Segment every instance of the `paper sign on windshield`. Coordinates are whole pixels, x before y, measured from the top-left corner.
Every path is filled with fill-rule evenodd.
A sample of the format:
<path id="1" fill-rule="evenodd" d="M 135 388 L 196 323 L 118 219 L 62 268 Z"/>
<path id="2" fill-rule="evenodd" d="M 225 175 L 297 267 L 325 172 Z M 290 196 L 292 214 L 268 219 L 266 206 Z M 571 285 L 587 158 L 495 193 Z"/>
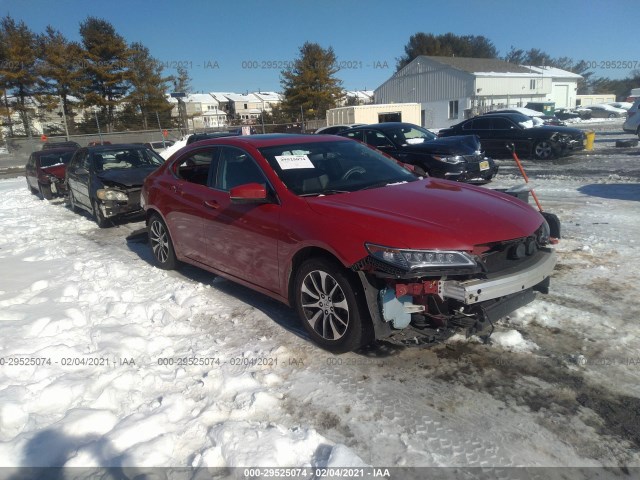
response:
<path id="1" fill-rule="evenodd" d="M 313 164 L 306 155 L 285 155 L 281 156 L 274 156 L 279 165 L 283 170 L 296 169 L 302 169 L 315 168 Z"/>

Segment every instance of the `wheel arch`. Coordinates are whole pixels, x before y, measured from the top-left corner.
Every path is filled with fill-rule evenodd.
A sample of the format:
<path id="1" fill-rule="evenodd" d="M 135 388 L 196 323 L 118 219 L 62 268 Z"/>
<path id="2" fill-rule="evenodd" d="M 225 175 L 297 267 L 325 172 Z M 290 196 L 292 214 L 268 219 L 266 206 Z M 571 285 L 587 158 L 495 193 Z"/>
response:
<path id="1" fill-rule="evenodd" d="M 315 246 L 309 246 L 299 250 L 292 258 L 287 273 L 287 297 L 289 305 L 291 306 L 295 305 L 294 298 L 295 271 L 297 272 L 301 264 L 305 261 L 312 258 L 324 258 L 343 266 L 346 270 L 350 270 L 340 260 L 339 258 L 329 251 L 323 248 Z"/>

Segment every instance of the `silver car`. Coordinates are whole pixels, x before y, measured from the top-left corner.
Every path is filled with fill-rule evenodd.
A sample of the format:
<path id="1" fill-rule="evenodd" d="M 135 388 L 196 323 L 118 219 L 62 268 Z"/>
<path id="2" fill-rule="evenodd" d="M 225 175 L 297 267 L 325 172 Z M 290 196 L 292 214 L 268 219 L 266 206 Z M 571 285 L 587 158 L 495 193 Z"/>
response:
<path id="1" fill-rule="evenodd" d="M 640 98 L 639 98 L 634 101 L 632 107 L 628 111 L 627 115 L 628 115 L 623 125 L 623 131 L 630 133 L 637 134 L 640 139 Z"/>
<path id="2" fill-rule="evenodd" d="M 624 117 L 627 113 L 625 110 L 613 107 L 609 105 L 590 105 L 582 108 L 590 110 L 592 114 L 592 118 L 615 118 Z"/>

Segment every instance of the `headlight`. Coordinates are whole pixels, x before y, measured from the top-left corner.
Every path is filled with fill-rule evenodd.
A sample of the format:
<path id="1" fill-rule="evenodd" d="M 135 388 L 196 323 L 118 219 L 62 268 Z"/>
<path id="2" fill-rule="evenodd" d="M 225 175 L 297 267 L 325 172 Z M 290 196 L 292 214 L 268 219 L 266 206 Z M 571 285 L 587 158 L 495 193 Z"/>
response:
<path id="1" fill-rule="evenodd" d="M 366 249 L 375 258 L 382 261 L 407 270 L 423 269 L 428 268 L 457 267 L 474 267 L 477 265 L 473 257 L 465 252 L 457 251 L 423 250 L 413 250 L 399 249 L 372 244 L 365 244 Z"/>
<path id="2" fill-rule="evenodd" d="M 463 157 L 456 155 L 454 156 L 433 156 L 433 158 L 439 161 L 440 161 L 451 164 L 456 164 L 463 163 L 464 161 Z"/>
<path id="3" fill-rule="evenodd" d="M 125 193 L 120 191 L 108 189 L 98 189 L 96 193 L 97 198 L 101 200 L 111 200 L 124 201 L 128 201 L 128 195 Z"/>
<path id="4" fill-rule="evenodd" d="M 550 228 L 546 220 L 544 220 L 542 225 L 539 228 L 536 233 L 536 239 L 539 245 L 545 245 L 549 243 L 550 239 Z"/>

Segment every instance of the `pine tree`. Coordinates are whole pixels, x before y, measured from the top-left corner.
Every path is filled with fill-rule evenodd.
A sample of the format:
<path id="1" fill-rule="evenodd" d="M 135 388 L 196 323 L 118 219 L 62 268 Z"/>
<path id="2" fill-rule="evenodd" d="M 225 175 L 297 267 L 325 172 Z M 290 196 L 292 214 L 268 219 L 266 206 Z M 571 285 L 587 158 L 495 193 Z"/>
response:
<path id="1" fill-rule="evenodd" d="M 38 70 L 44 95 L 41 99 L 44 103 L 52 105 L 57 108 L 60 101 L 68 121 L 68 125 L 72 127 L 75 114 L 74 109 L 76 102 L 71 101 L 72 97 L 81 98 L 85 78 L 83 73 L 82 54 L 82 48 L 78 42 L 69 42 L 62 33 L 48 25 L 45 34 L 38 36 L 39 49 L 42 60 Z"/>
<path id="2" fill-rule="evenodd" d="M 281 83 L 284 90 L 283 94 L 284 98 L 282 108 L 291 115 L 300 116 L 302 110 L 305 118 L 322 118 L 325 114 L 326 110 L 335 107 L 337 103 L 343 96 L 342 82 L 334 76 L 339 70 L 336 66 L 336 57 L 332 48 L 324 49 L 317 43 L 306 42 L 299 50 L 299 56 L 294 62 L 292 68 L 281 71 Z"/>
<path id="3" fill-rule="evenodd" d="M 191 79 L 186 68 L 179 66 L 176 68 L 177 74 L 171 77 L 170 79 L 173 83 L 174 92 L 188 93 L 192 93 Z"/>
<path id="4" fill-rule="evenodd" d="M 420 32 L 411 36 L 408 43 L 404 46 L 405 54 L 397 60 L 397 70 L 399 70 L 408 64 L 417 57 L 421 55 L 434 56 L 451 56 L 481 58 L 497 58 L 498 52 L 496 48 L 490 40 L 483 36 L 476 36 L 472 35 L 460 36 L 450 33 L 440 35 L 436 35 L 429 33 Z"/>
<path id="5" fill-rule="evenodd" d="M 151 56 L 148 48 L 140 43 L 133 43 L 130 47 L 130 60 L 129 65 L 130 80 L 132 89 L 127 98 L 128 102 L 135 107 L 134 113 L 140 113 L 142 125 L 145 130 L 150 128 L 150 124 L 155 125 L 158 119 L 155 114 L 161 117 L 165 124 L 169 124 L 172 105 L 167 101 L 165 96 L 168 82 L 171 78 L 162 76 L 162 67 L 158 61 Z"/>
<path id="6" fill-rule="evenodd" d="M 34 107 L 33 96 L 37 93 L 38 79 L 37 71 L 38 55 L 36 36 L 26 25 L 23 21 L 17 22 L 8 15 L 0 20 L 0 42 L 3 46 L 4 59 L 0 67 L 0 89 L 14 98 L 8 102 L 7 107 L 12 108 L 19 113 L 26 135 L 31 135 L 30 116 L 29 109 Z"/>
<path id="7" fill-rule="evenodd" d="M 112 131 L 115 121 L 115 112 L 120 102 L 126 95 L 130 85 L 129 80 L 129 50 L 126 42 L 122 36 L 116 33 L 115 28 L 105 20 L 89 16 L 80 26 L 80 31 L 86 64 L 85 74 L 88 83 L 85 89 L 84 102 L 85 106 L 96 106 L 100 108 L 106 118 L 105 131 Z"/>

